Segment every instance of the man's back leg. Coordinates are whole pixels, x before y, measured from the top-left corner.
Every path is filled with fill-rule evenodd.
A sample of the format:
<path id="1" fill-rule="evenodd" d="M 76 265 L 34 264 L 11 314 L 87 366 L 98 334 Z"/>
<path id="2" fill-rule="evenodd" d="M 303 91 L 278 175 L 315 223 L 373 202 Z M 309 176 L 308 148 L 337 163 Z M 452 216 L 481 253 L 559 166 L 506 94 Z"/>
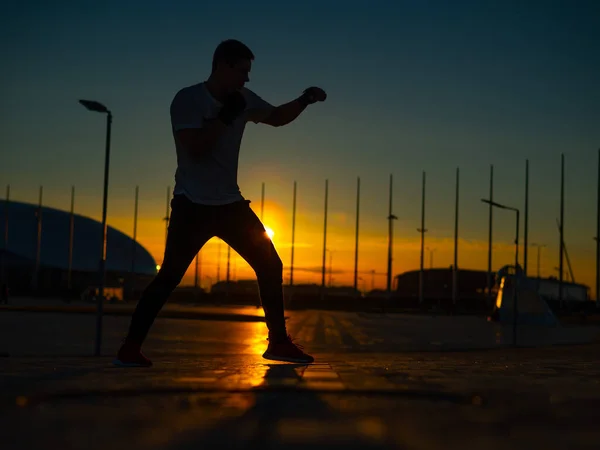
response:
<path id="1" fill-rule="evenodd" d="M 151 365 L 150 361 L 141 354 L 141 347 L 155 319 L 171 294 L 181 281 L 192 261 L 201 248 L 212 236 L 208 220 L 204 222 L 196 209 L 197 207 L 186 199 L 176 198 L 172 203 L 173 207 L 168 231 L 167 240 L 163 263 L 158 273 L 144 291 L 132 316 L 128 334 L 118 354 L 115 364 L 125 366 L 147 366 Z"/>

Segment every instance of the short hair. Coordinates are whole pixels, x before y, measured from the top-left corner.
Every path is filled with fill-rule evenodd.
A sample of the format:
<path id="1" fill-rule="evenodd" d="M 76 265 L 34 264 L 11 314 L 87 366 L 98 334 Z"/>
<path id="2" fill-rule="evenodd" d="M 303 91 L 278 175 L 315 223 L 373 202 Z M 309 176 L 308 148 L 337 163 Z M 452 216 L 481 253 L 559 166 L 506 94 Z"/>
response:
<path id="1" fill-rule="evenodd" d="M 219 62 L 225 62 L 232 65 L 243 59 L 254 60 L 254 54 L 246 45 L 239 41 L 234 39 L 228 39 L 220 43 L 214 51 L 212 65 L 212 71 L 214 72 Z"/>

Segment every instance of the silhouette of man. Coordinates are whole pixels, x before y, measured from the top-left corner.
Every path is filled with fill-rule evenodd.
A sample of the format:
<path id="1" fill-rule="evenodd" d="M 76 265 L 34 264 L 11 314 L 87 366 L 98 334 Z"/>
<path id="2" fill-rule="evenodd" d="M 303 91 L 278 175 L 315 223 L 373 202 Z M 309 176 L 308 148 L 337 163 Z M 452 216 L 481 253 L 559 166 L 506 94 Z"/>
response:
<path id="1" fill-rule="evenodd" d="M 141 347 L 157 315 L 172 292 L 177 287 L 196 254 L 208 240 L 215 236 L 219 237 L 241 255 L 255 271 L 268 330 L 268 347 L 262 357 L 267 359 L 303 363 L 313 362 L 314 358 L 301 350 L 287 333 L 284 315 L 282 263 L 262 223 L 249 206 L 250 201 L 242 197 L 237 181 L 238 157 L 243 133 L 247 122 L 262 123 L 277 127 L 288 124 L 297 118 L 309 105 L 326 99 L 326 93 L 320 88 L 310 87 L 292 102 L 275 107 L 244 86 L 248 81 L 254 55 L 246 45 L 236 40 L 226 40 L 219 44 L 213 55 L 212 72 L 206 81 L 184 88 L 176 93 L 170 107 L 171 122 L 177 156 L 177 165 L 167 240 L 163 263 L 158 273 L 144 291 L 132 317 L 128 334 L 122 344 L 114 363 L 121 366 L 152 366 L 151 362 L 141 351 Z"/>

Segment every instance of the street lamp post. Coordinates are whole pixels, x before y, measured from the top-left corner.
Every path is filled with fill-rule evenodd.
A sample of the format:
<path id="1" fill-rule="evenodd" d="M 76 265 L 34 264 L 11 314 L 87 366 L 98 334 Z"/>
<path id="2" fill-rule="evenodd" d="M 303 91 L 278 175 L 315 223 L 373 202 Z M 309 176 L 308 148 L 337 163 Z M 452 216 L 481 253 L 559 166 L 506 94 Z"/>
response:
<path id="1" fill-rule="evenodd" d="M 110 152 L 112 113 L 108 108 L 99 102 L 87 100 L 78 100 L 88 110 L 95 112 L 103 113 L 107 114 L 106 142 L 105 147 L 104 183 L 103 192 L 102 228 L 101 247 L 101 255 L 99 265 L 99 286 L 97 300 L 96 333 L 95 352 L 95 356 L 100 356 L 101 350 L 102 326 L 103 305 L 104 297 L 106 262 L 106 240 L 107 232 L 106 228 L 107 212 L 107 203 L 109 176 Z"/>
<path id="2" fill-rule="evenodd" d="M 513 286 L 513 345 L 517 346 L 517 333 L 518 295 L 518 269 L 519 247 L 519 228 L 520 212 L 518 208 L 511 207 L 504 205 L 485 199 L 481 199 L 481 201 L 493 207 L 496 207 L 502 209 L 514 211 L 516 214 L 515 248 L 515 272 Z"/>

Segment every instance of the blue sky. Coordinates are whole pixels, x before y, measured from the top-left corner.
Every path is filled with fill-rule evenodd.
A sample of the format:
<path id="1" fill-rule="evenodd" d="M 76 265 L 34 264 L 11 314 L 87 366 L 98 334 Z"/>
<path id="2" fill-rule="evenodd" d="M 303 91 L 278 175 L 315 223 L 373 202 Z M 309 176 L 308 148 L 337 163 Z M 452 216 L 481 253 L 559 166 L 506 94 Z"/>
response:
<path id="1" fill-rule="evenodd" d="M 312 84 L 325 88 L 330 98 L 311 108 L 294 124 L 277 129 L 249 124 L 240 158 L 240 185 L 245 196 L 259 203 L 261 182 L 266 182 L 268 200 L 290 209 L 293 179 L 299 183 L 299 205 L 317 228 L 322 222 L 324 178 L 329 178 L 331 210 L 352 235 L 356 176 L 362 179 L 364 231 L 386 235 L 388 174 L 394 173 L 394 212 L 400 219 L 395 227 L 398 239 L 416 240 L 420 217 L 421 171 L 427 171 L 427 224 L 431 237 L 452 237 L 455 168 L 461 167 L 461 237 L 474 241 L 487 239 L 487 211 L 479 199 L 487 195 L 490 163 L 495 165 L 496 201 L 523 207 L 525 158 L 530 158 L 530 240 L 547 243 L 549 256 L 559 252 L 555 220 L 559 211 L 560 154 L 565 152 L 567 168 L 565 230 L 572 259 L 578 260 L 582 274 L 594 257 L 597 158 L 600 141 L 600 26 L 600 3 L 592 1 L 412 1 L 358 2 L 308 1 L 296 4 L 272 1 L 238 2 L 115 1 L 93 2 L 11 2 L 2 6 L 0 21 L 3 68 L 1 72 L 0 183 L 9 184 L 15 199 L 36 202 L 38 185 L 44 185 L 44 200 L 52 206 L 69 208 L 70 185 L 76 185 L 79 211 L 98 218 L 101 205 L 104 124 L 102 116 L 85 111 L 76 100 L 87 97 L 107 104 L 114 114 L 109 220 L 130 215 L 135 185 L 140 184 L 142 215 L 160 217 L 164 210 L 166 187 L 173 184 L 175 160 L 167 108 L 176 90 L 208 77 L 213 49 L 223 38 L 238 38 L 250 46 L 256 55 L 249 88 L 276 105 L 291 100 Z M 513 232 L 511 215 L 497 213 L 495 239 L 510 244 Z"/>

